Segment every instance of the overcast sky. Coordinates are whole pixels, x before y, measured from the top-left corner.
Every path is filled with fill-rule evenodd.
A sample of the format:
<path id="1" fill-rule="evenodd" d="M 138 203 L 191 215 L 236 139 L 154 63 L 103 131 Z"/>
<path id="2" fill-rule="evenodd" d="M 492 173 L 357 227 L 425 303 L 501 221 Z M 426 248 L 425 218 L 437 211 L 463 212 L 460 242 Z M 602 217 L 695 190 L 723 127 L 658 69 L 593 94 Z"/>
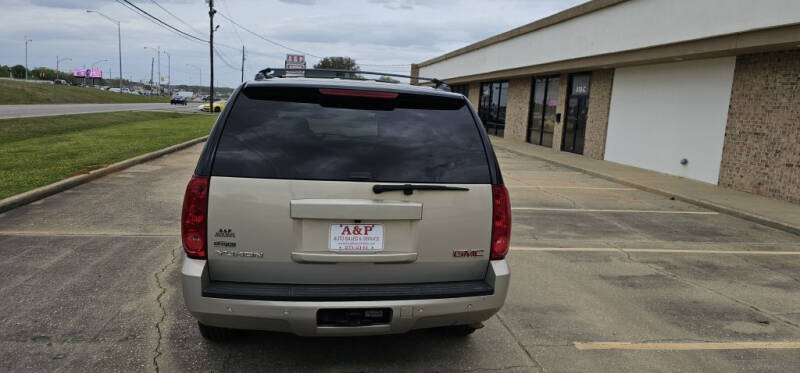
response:
<path id="1" fill-rule="evenodd" d="M 215 0 L 217 11 L 262 36 L 292 48 L 319 56 L 349 56 L 355 58 L 363 69 L 408 73 L 410 64 L 425 60 L 579 4 L 585 0 L 240 0 Z M 97 60 L 110 60 L 98 64 L 106 77 L 110 68 L 115 78 L 118 73 L 117 26 L 99 15 L 86 13 L 86 9 L 97 10 L 122 22 L 123 75 L 136 81 L 149 79 L 151 58 L 157 53 L 143 47 L 159 47 L 171 55 L 171 79 L 174 84 L 197 84 L 200 77 L 198 70 L 186 64 L 202 67 L 203 84 L 208 84 L 208 46 L 201 43 L 189 41 L 154 24 L 114 0 L 0 0 L 0 51 L 0 65 L 24 64 L 25 36 L 33 40 L 28 47 L 28 64 L 30 68 L 40 66 L 55 67 L 56 56 L 73 59 L 61 63 L 61 71 L 88 66 Z M 218 15 L 214 21 L 221 26 L 215 36 L 215 44 L 231 67 L 215 57 L 215 79 L 219 85 L 233 87 L 240 82 L 241 46 L 246 46 L 245 79 L 250 79 L 259 69 L 269 66 L 283 66 L 286 53 L 293 53 L 237 28 Z M 203 39 L 208 37 L 208 9 L 204 0 L 142 0 L 135 0 L 134 4 L 179 29 Z M 161 75 L 167 77 L 168 63 L 166 54 L 162 54 Z M 309 67 L 319 59 L 307 55 Z M 159 5 L 182 20 L 175 18 L 157 6 Z"/>

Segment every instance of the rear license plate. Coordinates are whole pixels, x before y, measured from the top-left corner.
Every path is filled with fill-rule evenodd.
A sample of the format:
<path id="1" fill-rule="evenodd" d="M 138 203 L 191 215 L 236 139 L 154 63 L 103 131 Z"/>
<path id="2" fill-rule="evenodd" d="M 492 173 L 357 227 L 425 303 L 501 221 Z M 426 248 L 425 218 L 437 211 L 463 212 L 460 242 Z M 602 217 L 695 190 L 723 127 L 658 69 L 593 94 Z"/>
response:
<path id="1" fill-rule="evenodd" d="M 382 224 L 331 224 L 329 232 L 329 250 L 340 252 L 367 252 L 382 251 L 384 248 L 384 233 Z"/>

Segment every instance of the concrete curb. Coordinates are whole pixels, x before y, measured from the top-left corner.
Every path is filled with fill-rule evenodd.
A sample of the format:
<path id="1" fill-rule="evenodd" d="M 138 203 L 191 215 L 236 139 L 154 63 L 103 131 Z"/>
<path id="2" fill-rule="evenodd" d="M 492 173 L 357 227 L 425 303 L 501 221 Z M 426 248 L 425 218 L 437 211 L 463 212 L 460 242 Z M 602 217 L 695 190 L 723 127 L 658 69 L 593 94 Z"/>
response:
<path id="1" fill-rule="evenodd" d="M 740 218 L 787 232 L 800 235 L 800 226 L 796 226 L 785 222 L 775 220 L 747 211 L 736 209 L 731 207 L 708 201 L 687 195 L 645 185 L 604 173 L 587 169 L 567 163 L 534 154 L 522 152 L 499 144 L 492 144 L 508 151 L 522 155 L 531 157 L 567 168 L 605 179 L 620 184 L 632 187 L 649 192 L 666 196 L 701 207 Z"/>
<path id="2" fill-rule="evenodd" d="M 149 153 L 124 160 L 110 165 L 106 167 L 90 171 L 89 173 L 75 176 L 47 185 L 0 200 L 0 213 L 5 212 L 77 186 L 132 166 L 152 160 L 167 154 L 172 153 L 202 142 L 206 140 L 208 136 L 204 136 Z"/>

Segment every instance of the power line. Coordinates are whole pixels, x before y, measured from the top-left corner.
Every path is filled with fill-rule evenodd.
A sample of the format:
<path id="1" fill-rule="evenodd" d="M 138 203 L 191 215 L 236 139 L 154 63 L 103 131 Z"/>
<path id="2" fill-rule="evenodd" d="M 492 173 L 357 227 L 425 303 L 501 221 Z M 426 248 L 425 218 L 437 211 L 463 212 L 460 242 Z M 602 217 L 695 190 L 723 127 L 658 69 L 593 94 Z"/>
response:
<path id="1" fill-rule="evenodd" d="M 224 18 L 235 26 L 238 27 L 254 36 L 267 42 L 285 49 L 298 53 L 314 57 L 319 59 L 323 59 L 324 57 L 317 55 L 304 51 L 293 48 L 265 37 L 247 28 L 236 22 L 229 17 L 224 14 L 217 12 L 217 14 Z M 390 67 L 409 67 L 411 64 L 365 64 L 359 63 L 360 66 Z"/>
<path id="2" fill-rule="evenodd" d="M 285 45 L 269 39 L 249 29 L 234 21 L 230 18 L 223 14 L 219 12 L 217 12 L 218 15 L 224 18 L 236 26 L 258 38 L 272 44 L 291 51 L 318 58 L 323 58 L 323 57 L 307 52 L 300 50 L 295 49 Z"/>
<path id="3" fill-rule="evenodd" d="M 208 43 L 208 41 L 204 40 L 192 35 L 185 32 L 167 23 L 145 11 L 127 0 L 122 0 L 123 1 L 148 17 L 153 19 L 157 21 L 167 27 L 181 34 L 201 42 Z M 116 0 L 119 2 L 120 0 Z"/>
<path id="4" fill-rule="evenodd" d="M 193 30 L 196 34 L 202 35 L 204 34 L 193 27 L 193 26 L 186 22 L 182 19 L 159 4 L 159 3 L 154 0 L 151 0 L 151 2 L 168 14 L 186 26 Z"/>
<path id="5" fill-rule="evenodd" d="M 235 33 L 240 41 L 243 46 L 245 44 L 238 31 L 238 27 L 234 26 L 233 28 Z M 227 1 L 224 1 L 220 0 L 220 2 L 222 2 L 224 9 L 225 7 L 226 12 L 231 13 L 227 4 Z"/>
<path id="6" fill-rule="evenodd" d="M 167 27 L 159 23 L 142 13 L 138 11 L 124 2 L 119 0 L 115 0 L 120 4 L 124 6 L 133 12 L 152 23 L 166 30 L 171 32 L 180 37 L 192 42 L 201 43 L 205 44 L 205 42 L 196 40 L 192 38 L 187 37 L 182 34 L 178 33 Z"/>
<path id="7" fill-rule="evenodd" d="M 220 59 L 226 65 L 230 68 L 234 70 L 239 71 L 239 67 L 236 67 L 234 66 L 229 62 L 227 60 L 221 52 L 215 47 L 214 50 L 215 55 L 217 55 Z"/>

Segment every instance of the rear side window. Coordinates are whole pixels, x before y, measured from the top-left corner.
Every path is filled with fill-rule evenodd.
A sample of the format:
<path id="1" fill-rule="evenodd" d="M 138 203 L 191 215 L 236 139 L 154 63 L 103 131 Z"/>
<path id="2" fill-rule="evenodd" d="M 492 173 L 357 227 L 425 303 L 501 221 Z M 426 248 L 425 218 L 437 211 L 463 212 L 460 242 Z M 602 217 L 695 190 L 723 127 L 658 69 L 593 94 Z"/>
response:
<path id="1" fill-rule="evenodd" d="M 405 94 L 401 93 L 392 98 L 353 97 L 322 94 L 317 88 L 251 87 L 244 90 L 237 98 L 224 127 L 213 162 L 212 176 L 316 180 L 439 183 L 490 183 L 490 170 L 481 138 L 474 120 L 463 99 L 459 98 Z"/>

